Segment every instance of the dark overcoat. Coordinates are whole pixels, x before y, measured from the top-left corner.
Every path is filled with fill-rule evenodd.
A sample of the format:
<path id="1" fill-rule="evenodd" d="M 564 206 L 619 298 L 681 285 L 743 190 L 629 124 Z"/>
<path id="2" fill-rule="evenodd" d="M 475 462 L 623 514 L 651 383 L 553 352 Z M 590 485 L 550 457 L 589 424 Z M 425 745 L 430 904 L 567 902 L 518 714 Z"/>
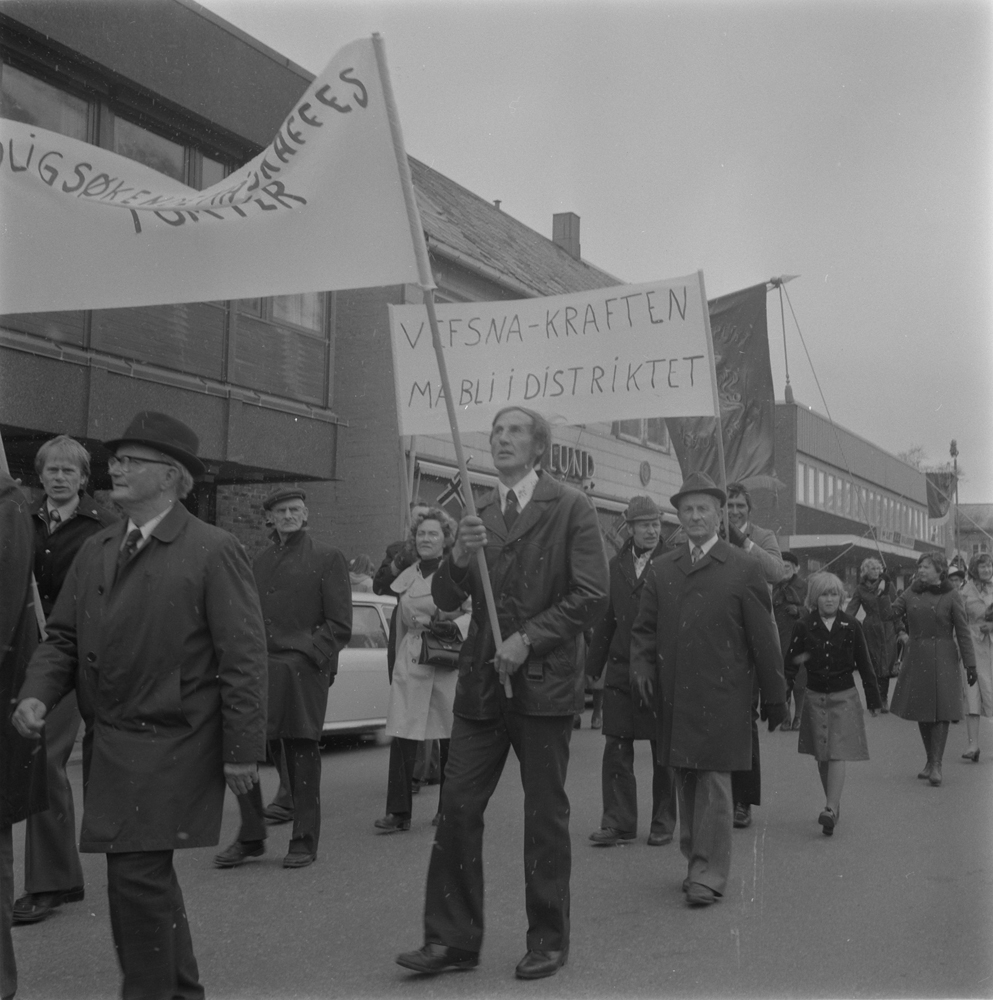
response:
<path id="1" fill-rule="evenodd" d="M 631 656 L 632 672 L 652 680 L 656 691 L 660 718 L 658 750 L 662 765 L 712 771 L 749 770 L 752 759 L 752 691 L 756 679 L 765 703 L 785 703 L 786 691 L 779 641 L 772 614 L 770 590 L 759 561 L 718 539 L 709 552 L 694 565 L 687 544 L 654 560 L 648 573 L 632 633 Z"/>
<path id="2" fill-rule="evenodd" d="M 656 548 L 640 577 L 636 577 L 632 539 L 628 539 L 620 551 L 609 563 L 610 581 L 609 603 L 606 611 L 594 628 L 586 666 L 587 673 L 597 679 L 605 670 L 602 733 L 607 736 L 656 740 L 658 723 L 654 702 L 646 703 L 632 686 L 629 667 L 630 657 L 631 629 L 638 611 L 642 589 L 652 560 L 667 551 L 661 542 Z"/>
<path id="3" fill-rule="evenodd" d="M 608 567 L 595 509 L 585 494 L 541 472 L 534 493 L 508 533 L 496 489 L 479 505 L 478 514 L 486 528 L 488 540 L 485 552 L 503 638 L 523 629 L 531 641 L 530 655 L 512 677 L 513 697 L 509 708 L 524 715 L 547 716 L 571 715 L 583 709 L 583 670 L 577 651 L 581 633 L 592 626 L 605 609 L 608 598 Z M 462 570 L 446 558 L 433 577 L 432 596 L 439 609 L 455 612 L 470 595 L 472 599 L 472 618 L 460 657 L 460 668 L 453 713 L 472 720 L 498 718 L 507 699 L 492 663 L 496 645 L 489 622 L 476 557 Z"/>
<path id="4" fill-rule="evenodd" d="M 350 640 L 352 624 L 351 586 L 346 559 L 339 550 L 313 539 L 305 528 L 287 536 L 285 543 L 278 540 L 255 559 L 254 570 L 265 625 L 268 656 L 268 738 L 300 738 L 316 740 L 321 736 L 328 698 L 328 689 L 337 672 L 338 653 Z"/>
<path id="5" fill-rule="evenodd" d="M 16 695 L 23 681 L 27 666 L 38 640 L 38 629 L 30 582 L 34 536 L 31 523 L 29 501 L 10 476 L 0 469 L 0 825 L 9 826 L 49 807 L 46 785 L 46 761 L 44 741 L 26 739 L 17 732 L 11 721 Z"/>
<path id="6" fill-rule="evenodd" d="M 71 566 L 48 624 L 48 637 L 32 658 L 19 698 L 35 697 L 50 707 L 75 686 L 86 731 L 84 738 L 84 808 L 79 848 L 86 852 L 142 852 L 209 846 L 218 843 L 225 786 L 222 764 L 259 762 L 265 758 L 265 640 L 257 593 L 246 553 L 232 534 L 202 522 L 177 502 L 153 531 L 146 545 L 114 576 L 126 525 L 115 525 L 87 539 Z"/>
<path id="7" fill-rule="evenodd" d="M 69 568 L 76 554 L 86 539 L 100 531 L 117 523 L 119 519 L 116 515 L 96 504 L 93 498 L 84 493 L 80 496 L 75 515 L 50 534 L 46 514 L 47 499 L 44 495 L 35 506 L 32 517 L 36 539 L 34 565 L 34 571 L 46 619 L 50 615 Z"/>
<path id="8" fill-rule="evenodd" d="M 845 613 L 854 616 L 861 607 L 864 611 L 862 628 L 877 677 L 889 677 L 891 666 L 896 659 L 897 647 L 895 631 L 892 623 L 883 620 L 880 614 L 882 597 L 877 590 L 878 583 L 860 582 L 845 609 Z"/>
<path id="9" fill-rule="evenodd" d="M 916 583 L 897 598 L 890 608 L 886 600 L 880 612 L 884 620 L 892 620 L 909 634 L 909 642 L 891 700 L 890 711 L 901 718 L 917 721 L 956 721 L 962 716 L 962 685 L 959 663 L 959 653 L 963 666 L 975 668 L 976 658 L 967 616 L 960 594 L 947 582 L 935 588 L 923 588 Z"/>

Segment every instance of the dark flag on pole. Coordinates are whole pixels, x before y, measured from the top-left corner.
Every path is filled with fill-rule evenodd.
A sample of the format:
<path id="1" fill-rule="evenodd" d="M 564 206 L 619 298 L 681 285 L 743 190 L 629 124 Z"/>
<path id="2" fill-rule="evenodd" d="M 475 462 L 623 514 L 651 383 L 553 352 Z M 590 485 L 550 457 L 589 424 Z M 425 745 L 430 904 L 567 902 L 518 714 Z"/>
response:
<path id="1" fill-rule="evenodd" d="M 462 481 L 460 472 L 457 469 L 450 483 L 437 498 L 436 502 L 439 507 L 443 507 L 453 499 L 458 503 L 460 509 L 464 510 L 466 506 L 466 501 L 462 491 Z M 466 464 L 469 465 L 470 458 Z"/>
<path id="2" fill-rule="evenodd" d="M 926 485 L 929 519 L 941 519 L 947 514 L 955 487 L 955 476 L 953 471 L 931 471 L 926 473 Z"/>
<path id="3" fill-rule="evenodd" d="M 770 362 L 766 313 L 767 284 L 763 283 L 713 300 L 708 303 L 714 347 L 717 386 L 722 420 L 727 482 L 741 482 L 751 488 L 764 487 L 774 489 L 781 485 L 775 477 L 774 434 L 775 402 Z M 716 435 L 716 421 L 713 417 L 666 418 L 667 427 L 684 478 L 694 472 L 705 472 L 717 483 L 721 477 Z"/>

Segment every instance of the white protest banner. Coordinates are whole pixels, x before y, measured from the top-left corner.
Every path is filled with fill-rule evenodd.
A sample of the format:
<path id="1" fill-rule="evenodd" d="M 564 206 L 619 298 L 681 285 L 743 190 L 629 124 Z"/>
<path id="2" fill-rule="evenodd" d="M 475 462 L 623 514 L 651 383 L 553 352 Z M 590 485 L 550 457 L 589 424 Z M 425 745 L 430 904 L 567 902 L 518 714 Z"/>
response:
<path id="1" fill-rule="evenodd" d="M 115 153 L 27 124 L 0 118 L 0 313 L 101 308 L 241 298 L 418 282 L 418 270 L 373 41 L 365 38 L 343 47 L 300 99 L 264 153 L 202 193 Z"/>
<path id="2" fill-rule="evenodd" d="M 555 423 L 573 424 L 649 417 L 714 415 L 706 307 L 700 272 L 687 277 L 638 285 L 617 286 L 560 296 L 511 301 L 438 304 L 437 311 L 443 348 L 460 431 L 488 430 L 497 410 L 516 403 L 542 413 Z M 450 430 L 424 305 L 389 307 L 400 434 L 449 434 Z"/>

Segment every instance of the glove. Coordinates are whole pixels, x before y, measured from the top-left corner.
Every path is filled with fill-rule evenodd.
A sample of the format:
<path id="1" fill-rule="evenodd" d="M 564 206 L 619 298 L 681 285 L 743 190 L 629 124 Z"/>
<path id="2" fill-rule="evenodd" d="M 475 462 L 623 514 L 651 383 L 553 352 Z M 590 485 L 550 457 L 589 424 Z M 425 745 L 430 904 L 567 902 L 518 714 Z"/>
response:
<path id="1" fill-rule="evenodd" d="M 729 524 L 729 543 L 743 549 L 747 538 L 732 524 Z"/>
<path id="2" fill-rule="evenodd" d="M 966 671 L 967 675 L 967 682 L 969 686 L 974 686 L 977 682 L 977 671 L 975 667 L 967 667 Z"/>
<path id="3" fill-rule="evenodd" d="M 785 703 L 769 703 L 764 706 L 765 713 L 768 720 L 768 726 L 770 733 L 778 728 L 785 720 L 787 716 L 787 707 Z"/>

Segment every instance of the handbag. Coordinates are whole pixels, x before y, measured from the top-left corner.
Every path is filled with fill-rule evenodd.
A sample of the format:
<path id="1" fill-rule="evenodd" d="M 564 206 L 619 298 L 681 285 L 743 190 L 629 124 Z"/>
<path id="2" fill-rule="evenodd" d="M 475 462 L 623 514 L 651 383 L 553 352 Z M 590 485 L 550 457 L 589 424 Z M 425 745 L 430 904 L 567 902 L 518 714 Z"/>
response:
<path id="1" fill-rule="evenodd" d="M 458 669 L 459 659 L 463 639 L 457 625 L 453 622 L 433 620 L 422 634 L 422 642 L 419 660 L 420 664 L 433 666 L 435 669 L 452 670 Z"/>

